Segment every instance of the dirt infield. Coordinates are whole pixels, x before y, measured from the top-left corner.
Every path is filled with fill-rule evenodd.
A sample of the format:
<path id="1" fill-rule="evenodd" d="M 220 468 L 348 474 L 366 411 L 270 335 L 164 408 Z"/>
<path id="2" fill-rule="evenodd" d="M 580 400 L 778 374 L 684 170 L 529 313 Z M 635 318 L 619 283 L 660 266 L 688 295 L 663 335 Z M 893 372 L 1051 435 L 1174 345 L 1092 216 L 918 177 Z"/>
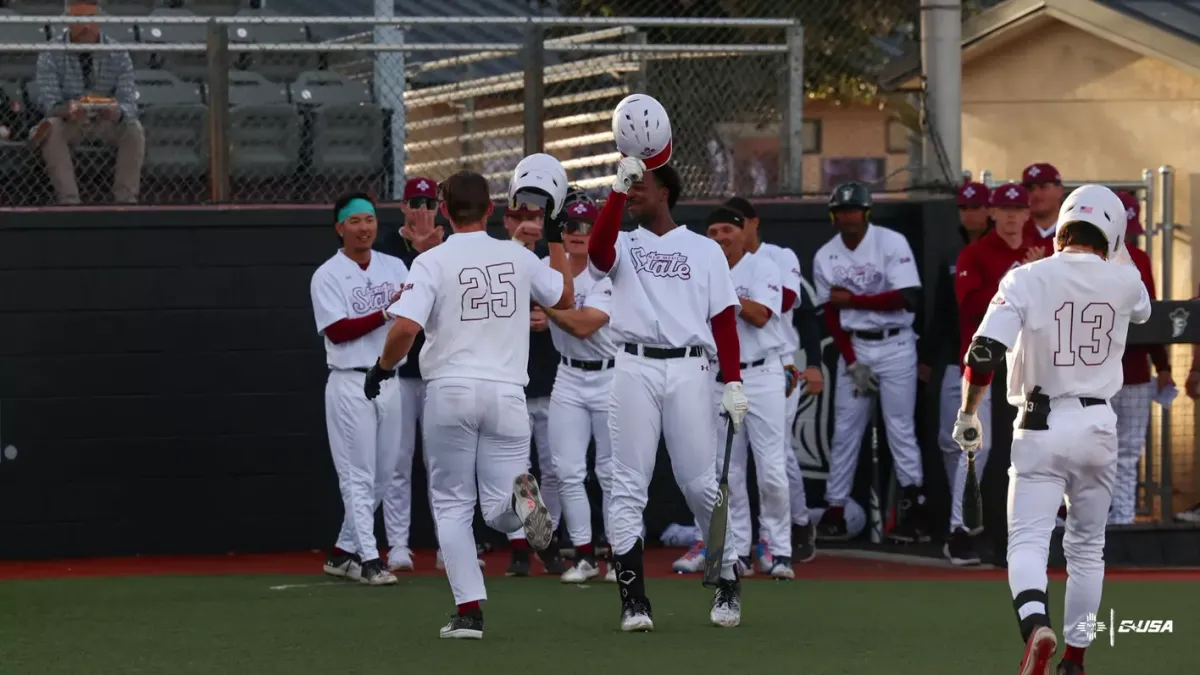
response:
<path id="1" fill-rule="evenodd" d="M 0 561 L 0 580 L 161 575 L 320 574 L 324 553 L 314 551 L 282 554 L 232 554 L 221 556 L 136 557 L 35 561 Z M 1005 578 L 1006 570 L 993 568 L 958 568 L 931 559 L 897 555 L 882 555 L 868 559 L 849 552 L 826 552 L 810 563 L 796 566 L 797 580 L 984 580 Z M 1133 581 L 1200 581 L 1200 569 L 1154 569 L 1108 568 L 1109 578 Z M 646 554 L 646 569 L 649 577 L 672 577 L 671 562 L 682 553 L 682 549 L 649 549 Z M 497 551 L 485 555 L 487 576 L 501 576 L 507 565 L 508 551 Z M 418 568 L 415 575 L 441 575 L 434 567 L 434 551 L 418 551 L 414 557 Z M 1066 574 L 1051 572 L 1051 578 L 1064 578 Z M 534 562 L 535 575 L 541 566 Z"/>

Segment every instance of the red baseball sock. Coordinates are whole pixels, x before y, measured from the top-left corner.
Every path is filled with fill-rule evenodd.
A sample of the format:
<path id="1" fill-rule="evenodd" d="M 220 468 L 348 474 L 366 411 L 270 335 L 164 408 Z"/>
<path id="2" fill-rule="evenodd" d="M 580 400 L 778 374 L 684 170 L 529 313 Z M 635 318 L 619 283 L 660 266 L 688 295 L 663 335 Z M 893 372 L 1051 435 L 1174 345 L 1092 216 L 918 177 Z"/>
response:
<path id="1" fill-rule="evenodd" d="M 594 556 L 594 552 L 593 545 L 589 543 L 587 544 L 579 545 L 575 547 L 577 557 L 580 555 Z"/>
<path id="2" fill-rule="evenodd" d="M 469 602 L 457 605 L 457 610 L 459 615 L 479 615 L 482 613 L 480 603 L 476 601 Z"/>
<path id="3" fill-rule="evenodd" d="M 1076 647 L 1068 645 L 1065 652 L 1064 660 L 1075 663 L 1080 666 L 1084 666 L 1084 657 L 1086 648 L 1080 647 Z"/>
<path id="4" fill-rule="evenodd" d="M 521 550 L 525 550 L 529 549 L 529 545 L 526 539 L 517 539 L 510 542 L 513 549 Z"/>

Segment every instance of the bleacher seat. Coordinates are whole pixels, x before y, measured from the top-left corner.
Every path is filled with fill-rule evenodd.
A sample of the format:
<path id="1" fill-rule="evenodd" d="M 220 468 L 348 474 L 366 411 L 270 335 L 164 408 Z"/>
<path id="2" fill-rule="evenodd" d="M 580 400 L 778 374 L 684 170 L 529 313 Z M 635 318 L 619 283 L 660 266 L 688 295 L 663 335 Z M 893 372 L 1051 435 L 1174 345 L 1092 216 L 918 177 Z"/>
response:
<path id="1" fill-rule="evenodd" d="M 301 137 L 299 112 L 290 102 L 286 85 L 269 82 L 260 74 L 250 71 L 231 71 L 229 77 L 231 178 L 245 180 L 281 179 L 293 174 L 299 162 Z"/>
<path id="2" fill-rule="evenodd" d="M 201 81 L 207 78 L 208 61 L 206 52 L 169 52 L 153 53 L 149 58 L 135 59 L 135 67 L 143 68 L 147 66 L 167 69 L 184 80 Z M 155 24 L 139 25 L 137 33 L 141 42 L 153 44 L 182 43 L 207 43 L 207 28 L 201 24 L 179 24 L 175 25 Z M 151 12 L 149 16 L 195 16 L 191 11 L 184 9 L 160 8 Z"/>
<path id="3" fill-rule="evenodd" d="M 6 52 L 0 50 L 0 79 L 23 80 L 34 78 L 36 69 L 37 53 L 28 53 Z M 48 38 L 45 25 L 0 23 L 0 44 L 7 43 L 37 43 L 46 42 Z M 16 15 L 15 11 L 8 9 L 0 9 L 0 19 L 5 15 Z M 61 4 L 58 11 L 61 12 Z"/>
<path id="4" fill-rule="evenodd" d="M 164 70 L 141 70 L 134 73 L 137 83 L 141 122 L 145 132 L 144 173 L 157 177 L 172 176 L 200 176 L 206 171 L 208 154 L 207 131 L 207 107 L 204 102 L 200 85 L 185 81 Z"/>
<path id="5" fill-rule="evenodd" d="M 55 16 L 64 14 L 64 2 L 53 0 L 17 0 L 13 5 L 16 10 L 21 14 L 29 16 Z"/>
<path id="6" fill-rule="evenodd" d="M 127 44 L 132 44 L 137 42 L 136 28 L 132 22 L 127 24 L 106 24 L 101 26 L 102 32 L 110 38 L 120 43 Z M 69 24 L 51 24 L 48 26 L 49 32 L 49 37 L 52 39 L 60 35 L 69 28 Z M 139 54 L 135 52 L 130 53 L 132 58 L 136 59 Z"/>
<path id="7" fill-rule="evenodd" d="M 231 25 L 228 30 L 230 43 L 289 44 L 307 44 L 311 42 L 307 26 L 254 23 L 258 19 L 281 16 L 277 13 L 265 10 L 240 10 L 235 17 L 247 19 L 247 23 Z M 291 81 L 301 73 L 317 68 L 319 56 L 316 52 L 281 52 L 258 52 L 246 55 L 246 59 L 239 59 L 239 64 L 262 74 L 269 80 L 280 82 Z"/>
<path id="8" fill-rule="evenodd" d="M 154 0 L 104 0 L 101 6 L 106 14 L 124 16 L 137 16 L 149 14 L 155 7 Z"/>
<path id="9" fill-rule="evenodd" d="M 372 176 L 382 170 L 384 142 L 383 131 L 384 118 L 382 110 L 374 104 L 369 86 L 331 71 L 311 71 L 301 74 L 291 86 L 291 99 L 310 116 L 311 150 L 311 170 L 313 174 L 327 177 Z"/>
<path id="10" fill-rule="evenodd" d="M 226 16 L 233 15 L 241 6 L 240 0 L 157 0 L 156 6 L 170 8 L 186 8 L 200 16 Z"/>

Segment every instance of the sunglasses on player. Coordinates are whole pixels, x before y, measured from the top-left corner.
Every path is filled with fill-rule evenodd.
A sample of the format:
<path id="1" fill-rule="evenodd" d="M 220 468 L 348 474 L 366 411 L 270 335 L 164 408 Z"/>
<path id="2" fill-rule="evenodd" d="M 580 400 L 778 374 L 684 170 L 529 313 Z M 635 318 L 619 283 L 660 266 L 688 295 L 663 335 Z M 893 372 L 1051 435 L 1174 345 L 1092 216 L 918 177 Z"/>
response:
<path id="1" fill-rule="evenodd" d="M 406 200 L 407 205 L 412 209 L 417 210 L 423 209 L 434 210 L 438 207 L 438 199 L 431 197 L 414 197 Z"/>
<path id="2" fill-rule="evenodd" d="M 564 232 L 571 234 L 576 234 L 585 235 L 589 234 L 593 227 L 593 223 L 585 221 L 568 221 L 564 226 Z"/>

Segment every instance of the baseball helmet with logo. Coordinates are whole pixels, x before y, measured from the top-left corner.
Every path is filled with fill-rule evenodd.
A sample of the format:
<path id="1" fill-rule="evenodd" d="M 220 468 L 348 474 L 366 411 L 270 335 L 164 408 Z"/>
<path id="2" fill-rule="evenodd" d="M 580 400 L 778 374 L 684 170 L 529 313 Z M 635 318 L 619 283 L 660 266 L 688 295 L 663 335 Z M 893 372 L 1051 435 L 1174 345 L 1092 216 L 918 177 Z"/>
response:
<path id="1" fill-rule="evenodd" d="M 1072 191 L 1062 204 L 1055 229 L 1072 222 L 1086 222 L 1098 228 L 1106 236 L 1108 247 L 1108 257 L 1111 261 L 1119 251 L 1123 251 L 1127 226 L 1127 215 L 1125 206 L 1117 195 L 1109 188 L 1098 184 L 1089 184 Z M 1058 249 L 1057 236 L 1054 247 Z"/>
<path id="2" fill-rule="evenodd" d="M 547 207 L 549 217 L 553 218 L 557 217 L 565 202 L 569 185 L 566 172 L 562 164 L 556 158 L 544 153 L 536 153 L 526 157 L 517 165 L 510 183 L 508 194 L 509 209 L 520 209 L 523 203 L 522 196 L 540 196 L 549 200 Z"/>
<path id="3" fill-rule="evenodd" d="M 858 209 L 863 210 L 870 210 L 872 206 L 872 197 L 869 189 L 861 183 L 854 181 L 849 181 L 837 185 L 832 192 L 829 199 L 829 207 L 830 211 Z"/>
<path id="4" fill-rule="evenodd" d="M 647 170 L 653 170 L 662 166 L 670 160 L 672 153 L 672 137 L 670 121 L 664 107 L 655 98 L 642 94 L 635 94 L 627 97 L 618 104 L 613 115 L 612 128 L 618 150 L 625 156 L 637 157 L 643 161 Z"/>

